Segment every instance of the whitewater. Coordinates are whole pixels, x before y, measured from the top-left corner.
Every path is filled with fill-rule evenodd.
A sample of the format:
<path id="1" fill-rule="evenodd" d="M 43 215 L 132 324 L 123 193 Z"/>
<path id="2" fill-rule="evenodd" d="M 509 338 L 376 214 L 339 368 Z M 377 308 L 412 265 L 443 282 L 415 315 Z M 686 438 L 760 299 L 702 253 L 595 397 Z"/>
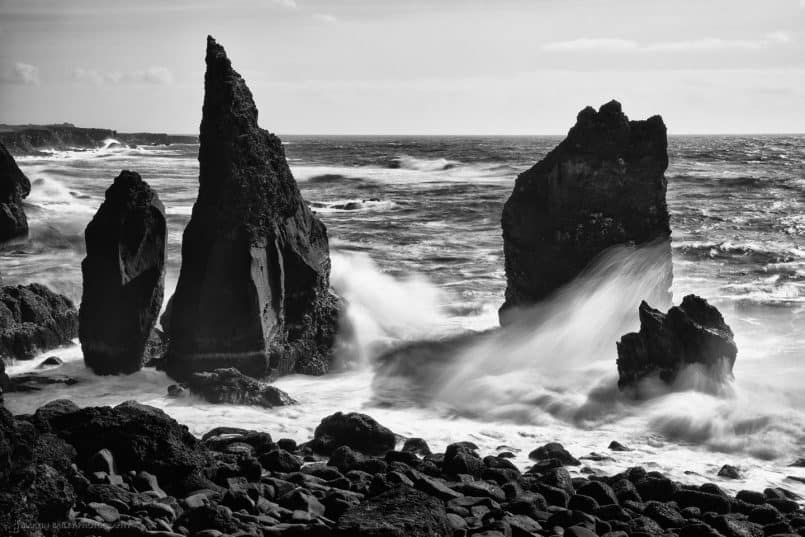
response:
<path id="1" fill-rule="evenodd" d="M 454 441 L 472 440 L 483 453 L 511 450 L 519 467 L 528 467 L 528 452 L 547 441 L 561 441 L 583 464 L 572 472 L 613 473 L 638 464 L 688 483 L 716 482 L 728 491 L 781 486 L 805 496 L 805 469 L 787 466 L 805 452 L 805 136 L 736 137 L 671 137 L 668 200 L 671 216 L 674 302 L 693 292 L 716 304 L 735 333 L 738 351 L 734 382 L 715 386 L 695 370 L 687 370 L 672 388 L 644 384 L 645 401 L 636 401 L 618 392 L 615 342 L 626 332 L 638 329 L 637 305 L 652 295 L 664 269 L 663 245 L 609 250 L 578 279 L 529 312 L 529 321 L 503 333 L 483 335 L 469 343 L 421 344 L 495 327 L 505 285 L 499 214 L 517 176 L 559 142 L 557 137 L 394 138 L 372 137 L 286 137 L 286 153 L 303 195 L 328 227 L 332 259 L 331 285 L 348 304 L 336 354 L 343 371 L 322 377 L 290 376 L 274 383 L 299 401 L 298 405 L 273 409 L 209 404 L 193 397 L 167 398 L 168 377 L 150 368 L 129 376 L 97 377 L 84 368 L 79 345 L 52 351 L 34 360 L 10 364 L 9 375 L 34 370 L 45 356 L 58 355 L 66 364 L 44 372 L 78 378 L 74 386 L 54 384 L 38 392 L 6 394 L 6 405 L 14 413 L 28 413 L 49 400 L 68 397 L 80 405 L 109 405 L 132 399 L 162 408 L 198 435 L 220 425 L 266 430 L 276 438 L 309 439 L 319 420 L 337 410 L 366 412 L 402 436 L 424 437 L 435 451 Z M 198 170 L 196 145 L 128 148 L 111 140 L 98 150 L 57 152 L 17 159 L 33 185 L 26 204 L 31 236 L 2 246 L 0 268 L 4 284 L 41 281 L 79 302 L 81 293 L 80 262 L 84 255 L 83 230 L 121 169 L 137 171 L 156 190 L 166 207 L 169 234 L 166 297 L 172 294 L 181 261 L 181 236 L 196 197 Z M 724 463 L 740 467 L 743 478 L 729 481 L 715 475 Z M 417 344 L 391 361 L 383 359 L 387 350 Z M 615 439 L 634 450 L 614 453 L 606 448 Z"/>

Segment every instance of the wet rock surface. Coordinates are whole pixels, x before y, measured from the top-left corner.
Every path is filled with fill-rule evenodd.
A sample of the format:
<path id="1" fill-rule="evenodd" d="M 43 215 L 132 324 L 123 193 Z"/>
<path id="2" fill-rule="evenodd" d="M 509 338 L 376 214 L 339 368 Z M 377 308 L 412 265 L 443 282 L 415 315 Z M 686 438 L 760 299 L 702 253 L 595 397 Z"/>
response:
<path id="1" fill-rule="evenodd" d="M 507 285 L 505 302 L 501 308 L 501 323 L 506 324 L 515 317 L 508 312 L 534 304 L 574 278 L 598 255 L 607 248 L 619 244 L 639 244 L 668 238 L 670 234 L 669 217 L 666 202 L 666 180 L 664 173 L 668 165 L 666 128 L 660 115 L 642 121 L 631 121 L 624 115 L 618 102 L 612 100 L 597 111 L 588 106 L 578 114 L 576 123 L 561 143 L 533 167 L 518 177 L 512 194 L 504 206 L 502 221 Z M 671 282 L 670 244 L 668 250 L 668 276 L 657 293 L 667 295 Z"/>
<path id="2" fill-rule="evenodd" d="M 0 243 L 16 237 L 25 235 L 29 232 L 27 218 L 21 201 L 29 195 L 31 188 L 31 182 L 22 172 L 5 146 L 0 142 Z"/>
<path id="3" fill-rule="evenodd" d="M 159 410 L 135 403 L 80 409 L 65 399 L 43 406 L 32 416 L 15 417 L 0 408 L 0 534 L 9 536 L 60 535 L 55 528 L 73 528 L 64 534 L 210 537 L 237 536 L 512 536 L 643 537 L 647 535 L 670 536 L 757 537 L 805 534 L 805 513 L 795 494 L 782 488 L 739 492 L 734 498 L 712 482 L 698 487 L 675 482 L 660 474 L 635 466 L 613 476 L 573 477 L 555 456 L 523 473 L 503 457 L 481 456 L 471 442 L 452 443 L 443 453 L 423 455 L 422 439 L 406 439 L 409 451 L 395 451 L 387 429 L 366 415 L 347 420 L 341 412 L 322 421 L 337 424 L 340 432 L 350 423 L 363 439 L 360 450 L 349 437 L 329 436 L 330 455 L 318 455 L 311 449 L 316 440 L 300 445 L 285 439 L 274 441 L 270 433 L 229 427 L 212 428 L 200 441 Z M 539 448 L 541 456 L 561 454 L 568 462 L 579 460 L 555 442 Z"/>
<path id="4" fill-rule="evenodd" d="M 623 389 L 648 376 L 656 375 L 666 383 L 672 383 L 683 368 L 694 364 L 700 367 L 714 379 L 720 381 L 732 379 L 732 370 L 737 354 L 737 348 L 733 338 L 733 332 L 725 322 L 720 312 L 705 300 L 695 295 L 687 295 L 679 306 L 674 306 L 665 314 L 651 307 L 645 301 L 639 306 L 640 332 L 625 334 L 617 345 L 618 357 L 619 387 Z"/>
<path id="5" fill-rule="evenodd" d="M 295 403 L 294 399 L 283 391 L 267 383 L 256 380 L 243 374 L 234 368 L 220 369 L 209 372 L 200 372 L 192 374 L 187 381 L 185 386 L 193 393 L 202 397 L 209 402 L 260 406 L 268 408 L 287 405 Z"/>
<path id="6" fill-rule="evenodd" d="M 233 367 L 254 378 L 291 373 L 321 374 L 329 371 L 338 319 L 338 303 L 329 290 L 330 261 L 326 228 L 305 203 L 288 166 L 280 138 L 258 127 L 256 106 L 243 78 L 235 71 L 223 48 L 211 36 L 207 42 L 205 88 L 199 155 L 199 194 L 182 242 L 182 266 L 166 329 L 170 340 L 167 358 L 167 372 L 181 381 L 194 372 Z"/>
<path id="7" fill-rule="evenodd" d="M 79 335 L 85 362 L 96 374 L 136 373 L 142 366 L 145 358 L 146 343 L 156 322 L 163 301 L 166 252 L 166 224 L 164 207 L 157 195 L 136 172 L 123 171 L 106 192 L 105 200 L 87 227 L 85 234 L 87 255 L 82 263 L 83 293 L 79 314 L 80 324 Z"/>
<path id="8" fill-rule="evenodd" d="M 23 286 L 0 286 L 0 358 L 30 359 L 42 352 L 70 343 L 78 334 L 78 313 L 72 302 L 66 297 L 56 293 L 41 284 L 32 284 Z"/>

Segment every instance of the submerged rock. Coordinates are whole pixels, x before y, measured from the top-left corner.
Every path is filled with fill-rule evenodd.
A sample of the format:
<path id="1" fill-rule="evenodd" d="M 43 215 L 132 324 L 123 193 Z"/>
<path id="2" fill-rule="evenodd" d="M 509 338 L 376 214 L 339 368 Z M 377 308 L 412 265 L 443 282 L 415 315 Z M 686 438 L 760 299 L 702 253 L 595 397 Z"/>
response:
<path id="1" fill-rule="evenodd" d="M 27 218 L 22 205 L 22 199 L 29 195 L 31 188 L 31 184 L 29 180 L 19 168 L 14 159 L 4 145 L 0 142 L 0 242 L 19 236 L 27 234 L 28 230 Z"/>
<path id="2" fill-rule="evenodd" d="M 666 180 L 664 174 L 668 164 L 666 128 L 660 115 L 644 121 L 630 121 L 622 112 L 620 103 L 612 100 L 597 111 L 588 106 L 578 114 L 576 124 L 561 143 L 533 167 L 518 177 L 512 194 L 504 206 L 502 221 L 507 282 L 506 299 L 500 311 L 501 323 L 506 325 L 513 317 L 510 310 L 538 302 L 574 278 L 602 251 L 616 244 L 639 244 L 670 237 L 670 229 L 666 198 Z M 671 278 L 669 244 L 667 281 L 661 284 L 663 293 L 667 294 Z"/>
<path id="3" fill-rule="evenodd" d="M 170 341 L 167 358 L 167 371 L 177 379 L 187 378 L 192 372 L 234 367 L 253 377 L 292 373 L 322 374 L 328 371 L 331 361 L 331 349 L 337 328 L 337 300 L 329 291 L 330 262 L 326 229 L 305 204 L 288 166 L 280 138 L 258 127 L 258 113 L 246 83 L 233 68 L 223 48 L 210 37 L 207 42 L 205 89 L 199 156 L 200 168 L 199 191 L 190 222 L 184 232 L 181 269 L 167 330 Z"/>
<path id="4" fill-rule="evenodd" d="M 737 350 L 732 331 L 716 308 L 698 296 L 690 295 L 683 298 L 682 305 L 673 307 L 665 314 L 651 307 L 644 301 L 639 306 L 640 332 L 625 334 L 617 344 L 618 357 L 619 387 L 623 389 L 650 375 L 656 374 L 666 383 L 672 383 L 681 369 L 692 364 L 698 364 L 717 380 L 731 379 L 733 366 L 736 359 Z"/>
<path id="5" fill-rule="evenodd" d="M 143 366 L 146 343 L 157 319 L 163 301 L 166 252 L 166 223 L 164 207 L 155 192 L 135 172 L 123 171 L 106 192 L 105 200 L 87 227 L 85 234 L 87 255 L 82 263 L 83 283 L 83 295 L 79 313 L 80 324 L 79 335 L 86 365 L 97 374 L 134 373 Z"/>
<path id="6" fill-rule="evenodd" d="M 226 369 L 219 369 L 209 372 L 199 372 L 191 374 L 187 381 L 187 386 L 191 392 L 202 397 L 210 403 L 223 403 L 243 405 L 254 405 L 269 408 L 296 403 L 287 393 L 265 382 L 260 381 L 245 375 L 233 367 Z"/>
<path id="7" fill-rule="evenodd" d="M 32 284 L 24 286 L 0 286 L 0 358 L 30 359 L 40 353 L 70 343 L 78 334 L 78 313 L 72 302 L 65 296 L 55 293 L 42 284 Z"/>

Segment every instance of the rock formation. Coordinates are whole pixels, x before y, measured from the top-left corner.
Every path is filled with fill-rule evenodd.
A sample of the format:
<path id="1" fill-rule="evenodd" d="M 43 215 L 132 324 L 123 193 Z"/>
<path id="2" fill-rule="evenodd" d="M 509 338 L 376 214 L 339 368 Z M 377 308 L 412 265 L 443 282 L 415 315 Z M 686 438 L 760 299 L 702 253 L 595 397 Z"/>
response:
<path id="1" fill-rule="evenodd" d="M 337 326 L 337 300 L 329 291 L 330 263 L 326 228 L 307 208 L 289 169 L 280 139 L 257 126 L 257 110 L 248 87 L 232 66 L 223 48 L 210 37 L 207 42 L 205 88 L 199 152 L 200 172 L 198 197 L 183 238 L 181 271 L 171 308 L 167 370 L 174 378 L 183 379 L 193 372 L 233 367 L 250 376 L 258 377 L 295 372 L 320 375 L 328 370 Z"/>
<path id="2" fill-rule="evenodd" d="M 79 335 L 86 364 L 98 374 L 133 373 L 142 367 L 145 347 L 162 305 L 166 249 L 166 222 L 164 208 L 157 195 L 136 172 L 123 171 L 106 192 L 105 200 L 87 227 L 85 234 L 87 255 L 82 264 L 83 292 L 79 315 L 80 321 Z"/>
<path id="3" fill-rule="evenodd" d="M 18 167 L 14 159 L 3 144 L 0 144 L 0 242 L 28 233 L 27 219 L 22 206 L 22 199 L 30 194 L 31 185 L 29 180 Z"/>
<path id="4" fill-rule="evenodd" d="M 639 305 L 640 332 L 625 334 L 617 344 L 619 380 L 618 384 L 621 389 L 633 385 L 642 378 L 656 374 L 666 383 L 673 382 L 680 370 L 690 364 L 700 364 L 718 380 L 732 379 L 732 369 L 738 353 L 732 331 L 716 308 L 698 296 L 689 295 L 683 298 L 682 305 L 673 307 L 665 314 L 651 307 L 644 301 Z"/>
<path id="5" fill-rule="evenodd" d="M 62 345 L 69 344 L 78 334 L 78 313 L 72 302 L 65 296 L 57 294 L 40 284 L 32 284 L 25 286 L 8 286 L 0 287 L 0 358 L 30 359 L 40 353 Z"/>
<path id="6" fill-rule="evenodd" d="M 603 250 L 618 243 L 638 244 L 670 236 L 669 217 L 666 204 L 666 181 L 664 174 L 668 164 L 666 128 L 661 117 L 654 116 L 644 121 L 629 121 L 618 102 L 612 100 L 597 111 L 588 106 L 578 114 L 576 123 L 562 142 L 533 167 L 518 177 L 512 194 L 504 206 L 502 221 L 507 282 L 506 299 L 500 311 L 501 321 L 505 325 L 512 317 L 509 310 L 530 305 L 544 298 L 576 276 Z M 670 263 L 668 285 L 670 288 Z"/>
<path id="7" fill-rule="evenodd" d="M 287 393 L 265 382 L 259 381 L 243 374 L 235 368 L 229 368 L 206 372 L 199 372 L 191 374 L 187 381 L 187 386 L 192 393 L 201 396 L 207 401 L 215 404 L 222 403 L 242 405 L 253 405 L 268 408 L 293 404 L 296 403 Z"/>

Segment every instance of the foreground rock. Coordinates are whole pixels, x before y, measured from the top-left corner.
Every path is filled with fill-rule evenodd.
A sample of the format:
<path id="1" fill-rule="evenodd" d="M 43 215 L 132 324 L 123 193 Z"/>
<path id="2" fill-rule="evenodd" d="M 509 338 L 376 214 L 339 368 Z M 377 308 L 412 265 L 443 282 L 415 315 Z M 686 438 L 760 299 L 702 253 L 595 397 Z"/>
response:
<path id="1" fill-rule="evenodd" d="M 188 430 L 159 409 L 130 401 L 114 407 L 89 407 L 74 411 L 50 413 L 49 408 L 39 419 L 54 433 L 74 447 L 77 453 L 76 463 L 83 468 L 87 467 L 95 454 L 106 448 L 114 454 L 117 471 L 124 472 L 132 470 L 149 472 L 157 476 L 167 491 L 177 492 L 205 484 L 202 471 L 208 463 L 207 454 L 198 441 Z"/>
<path id="2" fill-rule="evenodd" d="M 166 252 L 166 224 L 164 207 L 156 194 L 136 172 L 123 171 L 106 192 L 105 200 L 87 227 L 85 234 L 87 255 L 82 263 L 83 293 L 79 314 L 80 322 L 79 336 L 86 364 L 97 374 L 132 373 L 142 368 L 146 343 L 157 319 L 163 301 Z"/>
<path id="3" fill-rule="evenodd" d="M 547 444 L 534 451 L 542 458 L 524 473 L 505 458 L 491 455 L 482 458 L 473 444 L 459 441 L 441 452 L 420 457 L 411 451 L 387 450 L 389 434 L 376 435 L 377 445 L 363 445 L 383 458 L 341 444 L 329 457 L 321 457 L 290 439 L 275 440 L 266 432 L 226 427 L 213 428 L 199 441 L 160 410 L 130 402 L 117 406 L 79 409 L 69 401 L 59 399 L 42 407 L 32 416 L 13 416 L 0 408 L 0 536 L 90 535 L 170 537 L 275 536 L 400 537 L 506 536 L 633 537 L 660 535 L 671 537 L 760 537 L 784 534 L 801 537 L 805 532 L 805 515 L 793 492 L 779 487 L 728 495 L 712 482 L 697 487 L 678 483 L 657 472 L 634 466 L 612 476 L 574 475 L 554 456 L 577 460 L 558 443 Z M 368 443 L 372 431 L 389 431 L 368 416 L 344 420 L 348 414 L 337 413 L 321 423 L 354 424 L 356 433 Z M 63 526 L 81 531 L 50 531 Z M 405 445 L 422 444 L 412 437 Z"/>
<path id="4" fill-rule="evenodd" d="M 512 194 L 504 206 L 502 221 L 507 282 L 506 299 L 500 311 L 501 322 L 505 324 L 511 320 L 513 308 L 526 307 L 544 298 L 574 278 L 602 251 L 616 244 L 639 244 L 670 237 L 670 230 L 666 199 L 666 181 L 664 174 L 668 164 L 666 128 L 661 117 L 654 116 L 644 121 L 631 121 L 624 115 L 618 102 L 612 100 L 596 111 L 589 106 L 579 113 L 576 124 L 561 143 L 533 167 L 518 177 Z M 667 294 L 671 278 L 669 261 L 668 281 L 661 284 Z"/>
<path id="5" fill-rule="evenodd" d="M 437 498 L 416 490 L 403 486 L 379 495 L 365 502 L 351 507 L 339 519 L 332 537 L 374 537 L 378 536 L 399 537 L 422 537 L 449 536 L 453 534 L 447 520 L 444 503 Z"/>
<path id="6" fill-rule="evenodd" d="M 732 331 L 716 308 L 698 296 L 690 295 L 683 298 L 682 305 L 673 307 L 665 314 L 649 306 L 644 300 L 639 306 L 640 332 L 625 334 L 617 345 L 618 357 L 619 387 L 623 389 L 650 375 L 658 375 L 665 383 L 672 383 L 681 369 L 696 363 L 717 380 L 731 379 L 733 366 L 736 359 L 737 350 Z"/>
<path id="7" fill-rule="evenodd" d="M 0 242 L 19 236 L 27 234 L 28 230 L 27 218 L 23 210 L 22 199 L 28 196 L 32 187 L 29 180 L 18 167 L 14 159 L 4 145 L 0 142 Z"/>
<path id="8" fill-rule="evenodd" d="M 212 372 L 200 372 L 191 374 L 186 384 L 191 392 L 202 397 L 210 403 L 223 403 L 243 405 L 253 405 L 269 408 L 296 403 L 287 393 L 267 383 L 256 380 L 243 374 L 235 368 L 213 370 Z"/>
<path id="9" fill-rule="evenodd" d="M 311 444 L 313 450 L 322 454 L 328 454 L 338 447 L 347 446 L 362 452 L 372 454 L 382 454 L 394 449 L 396 442 L 396 438 L 393 432 L 365 414 L 355 413 L 343 413 L 339 412 L 323 419 L 314 432 L 314 438 Z"/>
<path id="10" fill-rule="evenodd" d="M 233 367 L 248 375 L 258 378 L 276 374 L 297 373 L 320 374 L 329 371 L 331 350 L 337 328 L 337 303 L 329 288 L 330 262 L 326 229 L 305 204 L 287 164 L 280 139 L 257 126 L 257 110 L 245 81 L 234 71 L 223 48 L 208 37 L 203 116 L 201 125 L 199 194 L 183 238 L 181 270 L 169 320 L 167 370 L 174 378 L 185 379 L 193 372 Z"/>
<path id="11" fill-rule="evenodd" d="M 40 353 L 70 343 L 78 334 L 78 313 L 72 302 L 65 296 L 57 294 L 40 284 L 32 284 L 24 286 L 0 286 L 0 358 L 30 359 Z"/>

